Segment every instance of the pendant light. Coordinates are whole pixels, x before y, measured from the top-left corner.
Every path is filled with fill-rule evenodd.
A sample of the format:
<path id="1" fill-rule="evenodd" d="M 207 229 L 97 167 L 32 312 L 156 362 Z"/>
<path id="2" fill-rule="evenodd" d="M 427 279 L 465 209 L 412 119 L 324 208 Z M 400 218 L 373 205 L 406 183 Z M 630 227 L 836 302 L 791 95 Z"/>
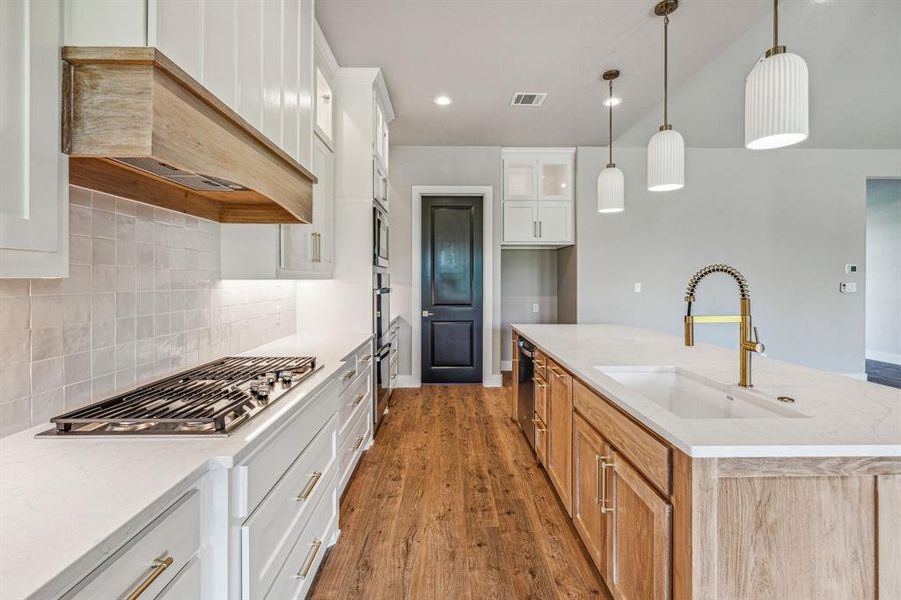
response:
<path id="1" fill-rule="evenodd" d="M 661 192 L 677 190 L 684 187 L 684 140 L 681 134 L 674 130 L 668 121 L 668 37 L 669 15 L 678 8 L 678 0 L 665 0 L 655 5 L 655 15 L 664 17 L 664 121 L 658 132 L 650 140 L 647 153 L 647 190 L 654 192 Z"/>
<path id="2" fill-rule="evenodd" d="M 804 59 L 795 54 L 786 52 L 786 47 L 778 45 L 778 0 L 774 0 L 773 45 L 755 65 L 746 79 L 745 98 L 745 146 L 750 149 L 772 149 L 792 145 L 807 139 L 809 132 L 808 69 Z"/>
<path id="3" fill-rule="evenodd" d="M 624 176 L 621 170 L 616 167 L 613 161 L 613 108 L 617 103 L 613 91 L 613 82 L 620 74 L 619 70 L 614 69 L 604 72 L 603 79 L 608 82 L 609 89 L 608 98 L 605 103 L 608 107 L 609 121 L 609 156 L 608 163 L 599 175 L 597 181 L 598 213 L 616 213 L 624 210 Z"/>

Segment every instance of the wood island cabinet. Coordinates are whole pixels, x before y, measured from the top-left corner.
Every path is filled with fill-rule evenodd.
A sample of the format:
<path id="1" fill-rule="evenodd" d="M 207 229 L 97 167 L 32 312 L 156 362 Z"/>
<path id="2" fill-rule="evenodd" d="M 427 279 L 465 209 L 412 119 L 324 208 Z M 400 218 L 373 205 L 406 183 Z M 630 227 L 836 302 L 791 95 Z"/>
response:
<path id="1" fill-rule="evenodd" d="M 544 349 L 536 348 L 535 393 L 536 453 L 607 588 L 615 600 L 755 600 L 763 598 L 791 598 L 801 600 L 874 600 L 901 598 L 901 457 L 691 457 L 571 374 Z"/>
<path id="2" fill-rule="evenodd" d="M 607 500 L 609 478 L 606 477 L 606 465 L 611 462 L 610 450 L 605 441 L 584 418 L 577 414 L 574 418 L 573 443 L 574 476 L 573 485 L 573 522 L 599 572 L 606 580 L 608 559 L 607 546 L 609 504 Z"/>
<path id="3" fill-rule="evenodd" d="M 548 392 L 547 422 L 548 430 L 547 457 L 546 468 L 551 481 L 568 513 L 572 515 L 571 489 L 572 491 L 572 377 L 558 365 L 548 359 L 547 368 Z"/>

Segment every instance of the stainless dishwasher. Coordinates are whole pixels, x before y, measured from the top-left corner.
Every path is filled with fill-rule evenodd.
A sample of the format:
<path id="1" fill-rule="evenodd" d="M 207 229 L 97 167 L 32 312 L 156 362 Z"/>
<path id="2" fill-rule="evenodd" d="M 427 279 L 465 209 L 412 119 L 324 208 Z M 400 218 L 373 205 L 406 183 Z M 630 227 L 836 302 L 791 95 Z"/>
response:
<path id="1" fill-rule="evenodd" d="M 534 346 L 526 340 L 518 339 L 518 373 L 514 374 L 518 379 L 517 413 L 519 426 L 534 450 L 535 444 L 535 426 L 533 421 L 534 413 Z"/>

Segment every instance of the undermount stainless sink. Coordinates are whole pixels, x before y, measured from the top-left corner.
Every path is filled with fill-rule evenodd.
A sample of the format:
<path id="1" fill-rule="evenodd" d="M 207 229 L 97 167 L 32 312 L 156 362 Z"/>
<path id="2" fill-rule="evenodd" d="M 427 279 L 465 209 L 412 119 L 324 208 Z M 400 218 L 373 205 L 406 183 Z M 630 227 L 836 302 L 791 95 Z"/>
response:
<path id="1" fill-rule="evenodd" d="M 806 418 L 806 416 L 786 406 L 777 398 L 754 390 L 742 388 L 736 385 L 723 385 L 677 367 L 667 366 L 596 366 L 597 370 L 677 416 L 688 419 L 749 419 L 772 418 Z"/>

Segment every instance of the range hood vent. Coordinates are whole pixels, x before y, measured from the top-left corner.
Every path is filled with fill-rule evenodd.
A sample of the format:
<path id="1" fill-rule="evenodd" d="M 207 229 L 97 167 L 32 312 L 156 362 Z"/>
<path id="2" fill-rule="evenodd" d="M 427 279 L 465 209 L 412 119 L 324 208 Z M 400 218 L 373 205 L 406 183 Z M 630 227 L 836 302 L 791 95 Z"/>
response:
<path id="1" fill-rule="evenodd" d="M 312 188 L 316 177 L 153 47 L 67 47 L 63 49 L 63 152 L 69 154 L 70 183 L 224 223 L 310 223 L 312 218 Z"/>

